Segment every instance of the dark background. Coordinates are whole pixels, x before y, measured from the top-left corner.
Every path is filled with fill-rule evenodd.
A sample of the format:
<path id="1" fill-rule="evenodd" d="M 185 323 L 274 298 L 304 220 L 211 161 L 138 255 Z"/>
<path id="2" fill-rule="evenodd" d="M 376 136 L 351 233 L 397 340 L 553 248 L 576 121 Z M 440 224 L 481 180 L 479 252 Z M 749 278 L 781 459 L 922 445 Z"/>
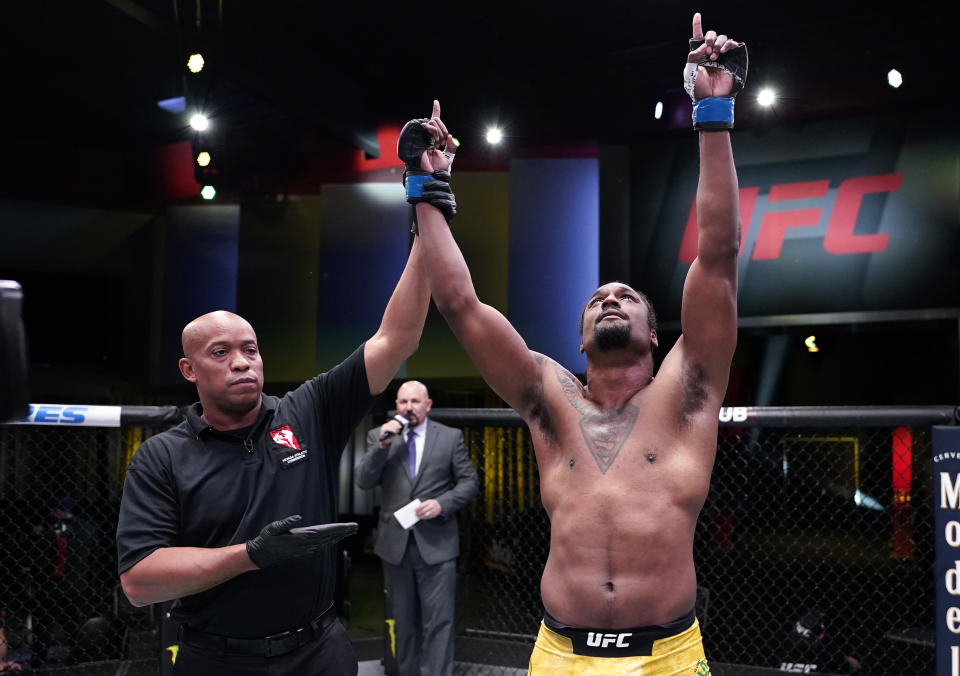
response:
<path id="1" fill-rule="evenodd" d="M 375 157 L 377 127 L 425 114 L 436 97 L 467 148 L 458 168 L 502 171 L 513 158 L 599 156 L 604 182 L 604 148 L 630 147 L 635 165 L 646 161 L 656 172 L 658 144 L 690 136 L 680 78 L 693 11 L 702 10 L 706 29 L 719 28 L 749 43 L 751 62 L 748 89 L 737 102 L 737 130 L 755 133 L 877 114 L 900 116 L 956 99 L 944 72 L 950 61 L 949 2 L 913 2 L 887 12 L 850 2 L 804 4 L 732 2 L 713 7 L 603 1 L 584 4 L 500 3 L 427 4 L 93 0 L 82 2 L 26 2 L 7 7 L 0 31 L 5 67 L 1 197 L 14 202 L 155 215 L 171 204 L 200 203 L 196 195 L 174 197 L 159 187 L 157 158 L 174 144 L 195 139 L 184 118 L 158 109 L 157 100 L 180 96 L 208 111 L 217 122 L 210 141 L 220 144 L 222 203 L 272 202 L 287 194 L 308 194 L 350 172 L 348 165 L 358 148 Z M 155 308 L 144 303 L 150 282 L 134 274 L 151 263 L 150 232 L 146 229 L 99 257 L 79 248 L 44 267 L 11 265 L 0 276 L 19 279 L 31 290 L 24 308 L 35 372 L 44 374 L 34 398 L 157 402 L 190 400 L 190 388 L 151 387 L 149 356 L 141 334 Z M 808 356 L 799 348 L 809 326 L 744 326 L 729 404 L 846 404 L 943 403 L 960 399 L 956 316 L 840 319 L 819 333 L 831 352 Z M 430 382 L 438 405 L 499 404 L 481 381 Z M 790 345 L 769 396 L 758 400 L 770 340 L 787 333 Z M 760 109 L 752 99 L 764 84 L 775 87 L 781 98 L 772 109 Z M 196 48 L 205 54 L 208 66 L 198 78 L 185 71 L 186 55 Z M 28 236 L 25 219 L 0 224 L 7 244 Z M 507 141 L 495 149 L 482 136 L 490 123 L 502 125 Z M 895 65 L 906 82 L 897 90 L 887 87 L 885 72 Z M 616 275 L 619 270 L 601 255 L 600 279 Z M 651 114 L 657 100 L 666 105 L 660 121 Z M 605 247 L 604 210 L 601 203 L 601 248 Z"/>

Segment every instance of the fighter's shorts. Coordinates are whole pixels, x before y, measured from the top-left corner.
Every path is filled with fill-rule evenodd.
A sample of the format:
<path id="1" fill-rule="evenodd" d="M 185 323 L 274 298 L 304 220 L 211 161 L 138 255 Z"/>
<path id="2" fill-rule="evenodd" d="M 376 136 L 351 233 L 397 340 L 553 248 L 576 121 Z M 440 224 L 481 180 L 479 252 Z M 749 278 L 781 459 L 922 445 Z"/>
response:
<path id="1" fill-rule="evenodd" d="M 671 623 L 626 629 L 592 629 L 571 627 L 560 623 L 545 612 L 529 663 L 528 676 L 710 676 L 710 670 L 705 657 L 696 614 L 692 611 Z"/>

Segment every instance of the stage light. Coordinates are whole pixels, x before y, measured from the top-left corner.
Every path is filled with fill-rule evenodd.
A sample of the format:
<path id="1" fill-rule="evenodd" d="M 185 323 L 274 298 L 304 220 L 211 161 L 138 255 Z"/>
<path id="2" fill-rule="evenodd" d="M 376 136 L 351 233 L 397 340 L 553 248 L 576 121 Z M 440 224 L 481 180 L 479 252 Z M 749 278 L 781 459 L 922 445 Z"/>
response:
<path id="1" fill-rule="evenodd" d="M 899 71 L 895 69 L 891 69 L 887 74 L 887 80 L 889 85 L 894 88 L 898 88 L 902 85 L 903 81 L 902 75 Z"/>
<path id="2" fill-rule="evenodd" d="M 203 56 L 198 53 L 193 53 L 188 59 L 187 66 L 191 73 L 197 74 L 204 68 L 205 62 Z"/>
<path id="3" fill-rule="evenodd" d="M 197 131 L 205 131 L 209 126 L 209 121 L 207 117 L 200 113 L 196 113 L 191 116 L 189 123 L 191 127 Z"/>
<path id="4" fill-rule="evenodd" d="M 206 200 L 212 200 L 216 195 L 216 190 L 212 185 L 207 185 L 202 188 L 200 195 Z"/>
<path id="5" fill-rule="evenodd" d="M 662 116 L 663 112 L 663 101 L 657 101 L 655 108 L 654 115 L 655 119 L 659 120 Z"/>
<path id="6" fill-rule="evenodd" d="M 807 348 L 808 352 L 814 353 L 819 351 L 819 347 L 816 345 L 815 340 L 816 339 L 815 335 L 809 335 L 804 341 L 804 343 Z"/>
<path id="7" fill-rule="evenodd" d="M 197 164 L 201 167 L 205 167 L 209 165 L 211 161 L 210 153 L 206 151 L 202 151 L 197 155 L 196 160 Z"/>
<path id="8" fill-rule="evenodd" d="M 774 91 L 768 88 L 763 88 L 759 93 L 757 97 L 757 102 L 761 105 L 766 107 L 772 105 L 776 99 L 776 95 Z"/>
<path id="9" fill-rule="evenodd" d="M 500 129 L 495 127 L 487 129 L 486 138 L 487 142 L 494 145 L 500 143 L 502 139 L 502 133 Z"/>

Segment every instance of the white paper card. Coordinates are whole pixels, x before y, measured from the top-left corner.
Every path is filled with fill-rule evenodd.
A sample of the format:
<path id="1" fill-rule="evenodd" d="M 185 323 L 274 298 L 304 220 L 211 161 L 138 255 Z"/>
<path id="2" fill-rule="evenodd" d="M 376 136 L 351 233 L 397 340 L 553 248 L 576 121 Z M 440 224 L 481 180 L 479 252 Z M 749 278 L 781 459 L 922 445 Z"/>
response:
<path id="1" fill-rule="evenodd" d="M 414 500 L 394 512 L 394 516 L 404 529 L 408 529 L 418 522 L 420 520 L 415 513 L 416 508 L 422 503 L 419 499 L 414 499 Z"/>

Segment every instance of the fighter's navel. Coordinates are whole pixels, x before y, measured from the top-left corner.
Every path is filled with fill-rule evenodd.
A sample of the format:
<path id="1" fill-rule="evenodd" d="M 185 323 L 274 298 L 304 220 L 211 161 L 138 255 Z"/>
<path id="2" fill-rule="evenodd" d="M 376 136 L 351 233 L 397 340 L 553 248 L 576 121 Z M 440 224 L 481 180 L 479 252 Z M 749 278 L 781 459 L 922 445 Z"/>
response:
<path id="1" fill-rule="evenodd" d="M 573 469 L 575 464 L 575 460 L 574 458 L 570 458 L 569 462 L 569 466 L 572 470 Z"/>
<path id="2" fill-rule="evenodd" d="M 655 462 L 657 458 L 657 454 L 652 452 L 647 452 L 645 458 L 651 463 Z"/>

